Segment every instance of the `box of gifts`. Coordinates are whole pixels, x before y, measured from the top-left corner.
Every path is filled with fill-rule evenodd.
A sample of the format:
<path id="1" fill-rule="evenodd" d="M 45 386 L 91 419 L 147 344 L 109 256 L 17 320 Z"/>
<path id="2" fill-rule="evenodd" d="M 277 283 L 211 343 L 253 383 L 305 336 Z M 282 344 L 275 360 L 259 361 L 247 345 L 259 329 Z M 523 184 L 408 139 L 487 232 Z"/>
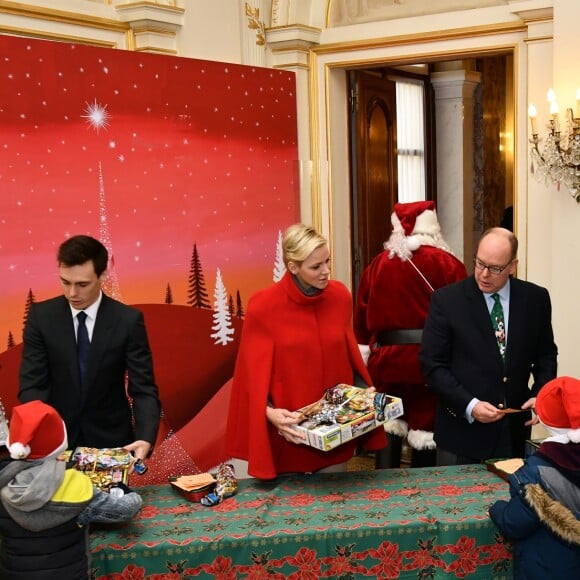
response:
<path id="1" fill-rule="evenodd" d="M 76 468 L 85 473 L 90 478 L 94 485 L 104 491 L 110 491 L 111 488 L 120 483 L 127 484 L 130 469 L 135 460 L 132 454 L 126 451 L 122 448 L 103 448 L 77 447 L 71 455 L 70 460 Z"/>
<path id="2" fill-rule="evenodd" d="M 397 418 L 403 414 L 403 404 L 400 398 L 377 392 L 367 389 L 345 384 L 338 384 L 326 390 L 324 397 L 310 405 L 297 410 L 304 418 L 295 428 L 307 435 L 306 443 L 311 446 L 324 451 L 330 450 L 344 443 L 369 432 L 391 419 Z"/>

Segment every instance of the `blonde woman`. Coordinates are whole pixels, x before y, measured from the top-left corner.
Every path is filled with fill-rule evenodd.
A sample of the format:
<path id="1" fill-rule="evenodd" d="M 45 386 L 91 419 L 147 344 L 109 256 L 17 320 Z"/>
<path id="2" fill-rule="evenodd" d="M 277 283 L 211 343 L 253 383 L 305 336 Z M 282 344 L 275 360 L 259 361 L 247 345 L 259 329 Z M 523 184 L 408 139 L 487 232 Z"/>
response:
<path id="1" fill-rule="evenodd" d="M 292 427 L 300 421 L 296 410 L 322 397 L 326 389 L 338 383 L 353 384 L 356 374 L 369 386 L 371 381 L 361 356 L 352 328 L 352 297 L 347 288 L 339 282 L 330 279 L 330 254 L 327 240 L 311 227 L 296 223 L 287 229 L 282 242 L 283 258 L 287 271 L 279 282 L 254 294 L 248 304 L 234 376 L 228 419 L 227 438 L 227 452 L 233 457 L 248 461 L 248 474 L 261 479 L 271 479 L 280 474 L 300 472 L 307 473 L 342 465 L 351 458 L 360 439 L 346 443 L 330 451 L 321 451 L 304 444 L 304 438 Z M 386 446 L 384 429 L 380 427 L 361 440 L 370 451 Z"/>

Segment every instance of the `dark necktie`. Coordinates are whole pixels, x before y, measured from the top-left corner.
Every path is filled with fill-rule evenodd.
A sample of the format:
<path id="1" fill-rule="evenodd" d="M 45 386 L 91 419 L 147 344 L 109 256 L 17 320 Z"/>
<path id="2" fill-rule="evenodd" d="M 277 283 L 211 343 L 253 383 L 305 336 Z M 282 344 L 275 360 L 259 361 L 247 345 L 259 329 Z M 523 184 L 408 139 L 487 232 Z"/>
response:
<path id="1" fill-rule="evenodd" d="M 492 296 L 494 303 L 491 313 L 491 317 L 495 335 L 497 343 L 502 359 L 505 359 L 506 344 L 505 325 L 503 308 L 501 304 L 500 297 L 496 292 Z"/>
<path id="2" fill-rule="evenodd" d="M 85 322 L 87 317 L 86 312 L 82 311 L 77 314 L 78 325 L 77 334 L 77 347 L 78 359 L 81 381 L 84 378 L 90 345 L 90 342 L 87 328 Z"/>

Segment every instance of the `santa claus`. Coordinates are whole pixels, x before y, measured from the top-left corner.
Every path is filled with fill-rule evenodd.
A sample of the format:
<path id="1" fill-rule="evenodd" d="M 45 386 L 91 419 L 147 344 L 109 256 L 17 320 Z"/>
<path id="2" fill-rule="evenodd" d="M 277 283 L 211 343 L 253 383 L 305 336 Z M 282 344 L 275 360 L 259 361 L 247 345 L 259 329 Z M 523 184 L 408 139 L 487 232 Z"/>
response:
<path id="1" fill-rule="evenodd" d="M 453 254 L 442 236 L 433 200 L 395 204 L 391 219 L 393 230 L 384 246 L 385 250 L 375 257 L 363 273 L 357 293 L 354 327 L 358 342 L 370 349 L 367 365 L 376 390 L 402 398 L 405 413 L 402 418 L 388 421 L 384 428 L 390 435 L 389 447 L 376 454 L 376 468 L 400 467 L 402 444 L 405 438 L 412 450 L 411 466 L 435 466 L 435 445 L 433 434 L 436 404 L 436 396 L 426 388 L 418 357 L 422 331 L 428 311 L 431 294 L 436 289 L 464 278 L 467 274 L 464 265 Z"/>

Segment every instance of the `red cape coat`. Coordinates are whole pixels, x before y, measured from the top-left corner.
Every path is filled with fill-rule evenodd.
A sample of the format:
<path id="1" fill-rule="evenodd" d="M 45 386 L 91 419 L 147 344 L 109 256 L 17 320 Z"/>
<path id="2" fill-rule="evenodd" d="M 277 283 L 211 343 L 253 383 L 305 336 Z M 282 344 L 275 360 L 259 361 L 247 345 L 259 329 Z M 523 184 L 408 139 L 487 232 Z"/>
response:
<path id="1" fill-rule="evenodd" d="M 436 396 L 426 389 L 418 357 L 419 344 L 376 347 L 376 335 L 382 332 L 400 329 L 422 329 L 425 323 L 432 291 L 410 262 L 402 260 L 396 255 L 389 259 L 389 250 L 385 250 L 375 257 L 364 272 L 358 289 L 353 330 L 359 343 L 369 345 L 371 350 L 367 365 L 377 391 L 401 397 L 405 413 L 402 418 L 408 422 L 409 429 L 433 431 L 436 407 Z M 465 266 L 453 255 L 439 248 L 423 245 L 414 252 L 411 259 L 435 290 L 467 277 Z"/>
<path id="2" fill-rule="evenodd" d="M 271 479 L 282 473 L 314 471 L 349 460 L 360 440 L 372 451 L 386 446 L 386 436 L 382 427 L 360 438 L 344 444 L 330 451 L 321 451 L 303 444 L 297 445 L 286 441 L 266 419 L 266 408 L 269 400 L 273 407 L 294 410 L 314 402 L 323 396 L 326 389 L 338 383 L 354 384 L 354 369 L 369 386 L 372 382 L 361 356 L 352 328 L 352 298 L 346 287 L 337 281 L 330 281 L 326 289 L 316 296 L 307 296 L 298 288 L 288 271 L 278 283 L 253 295 L 248 304 L 235 368 L 227 423 L 226 450 L 231 456 L 248 461 L 248 474 L 261 479 Z"/>

